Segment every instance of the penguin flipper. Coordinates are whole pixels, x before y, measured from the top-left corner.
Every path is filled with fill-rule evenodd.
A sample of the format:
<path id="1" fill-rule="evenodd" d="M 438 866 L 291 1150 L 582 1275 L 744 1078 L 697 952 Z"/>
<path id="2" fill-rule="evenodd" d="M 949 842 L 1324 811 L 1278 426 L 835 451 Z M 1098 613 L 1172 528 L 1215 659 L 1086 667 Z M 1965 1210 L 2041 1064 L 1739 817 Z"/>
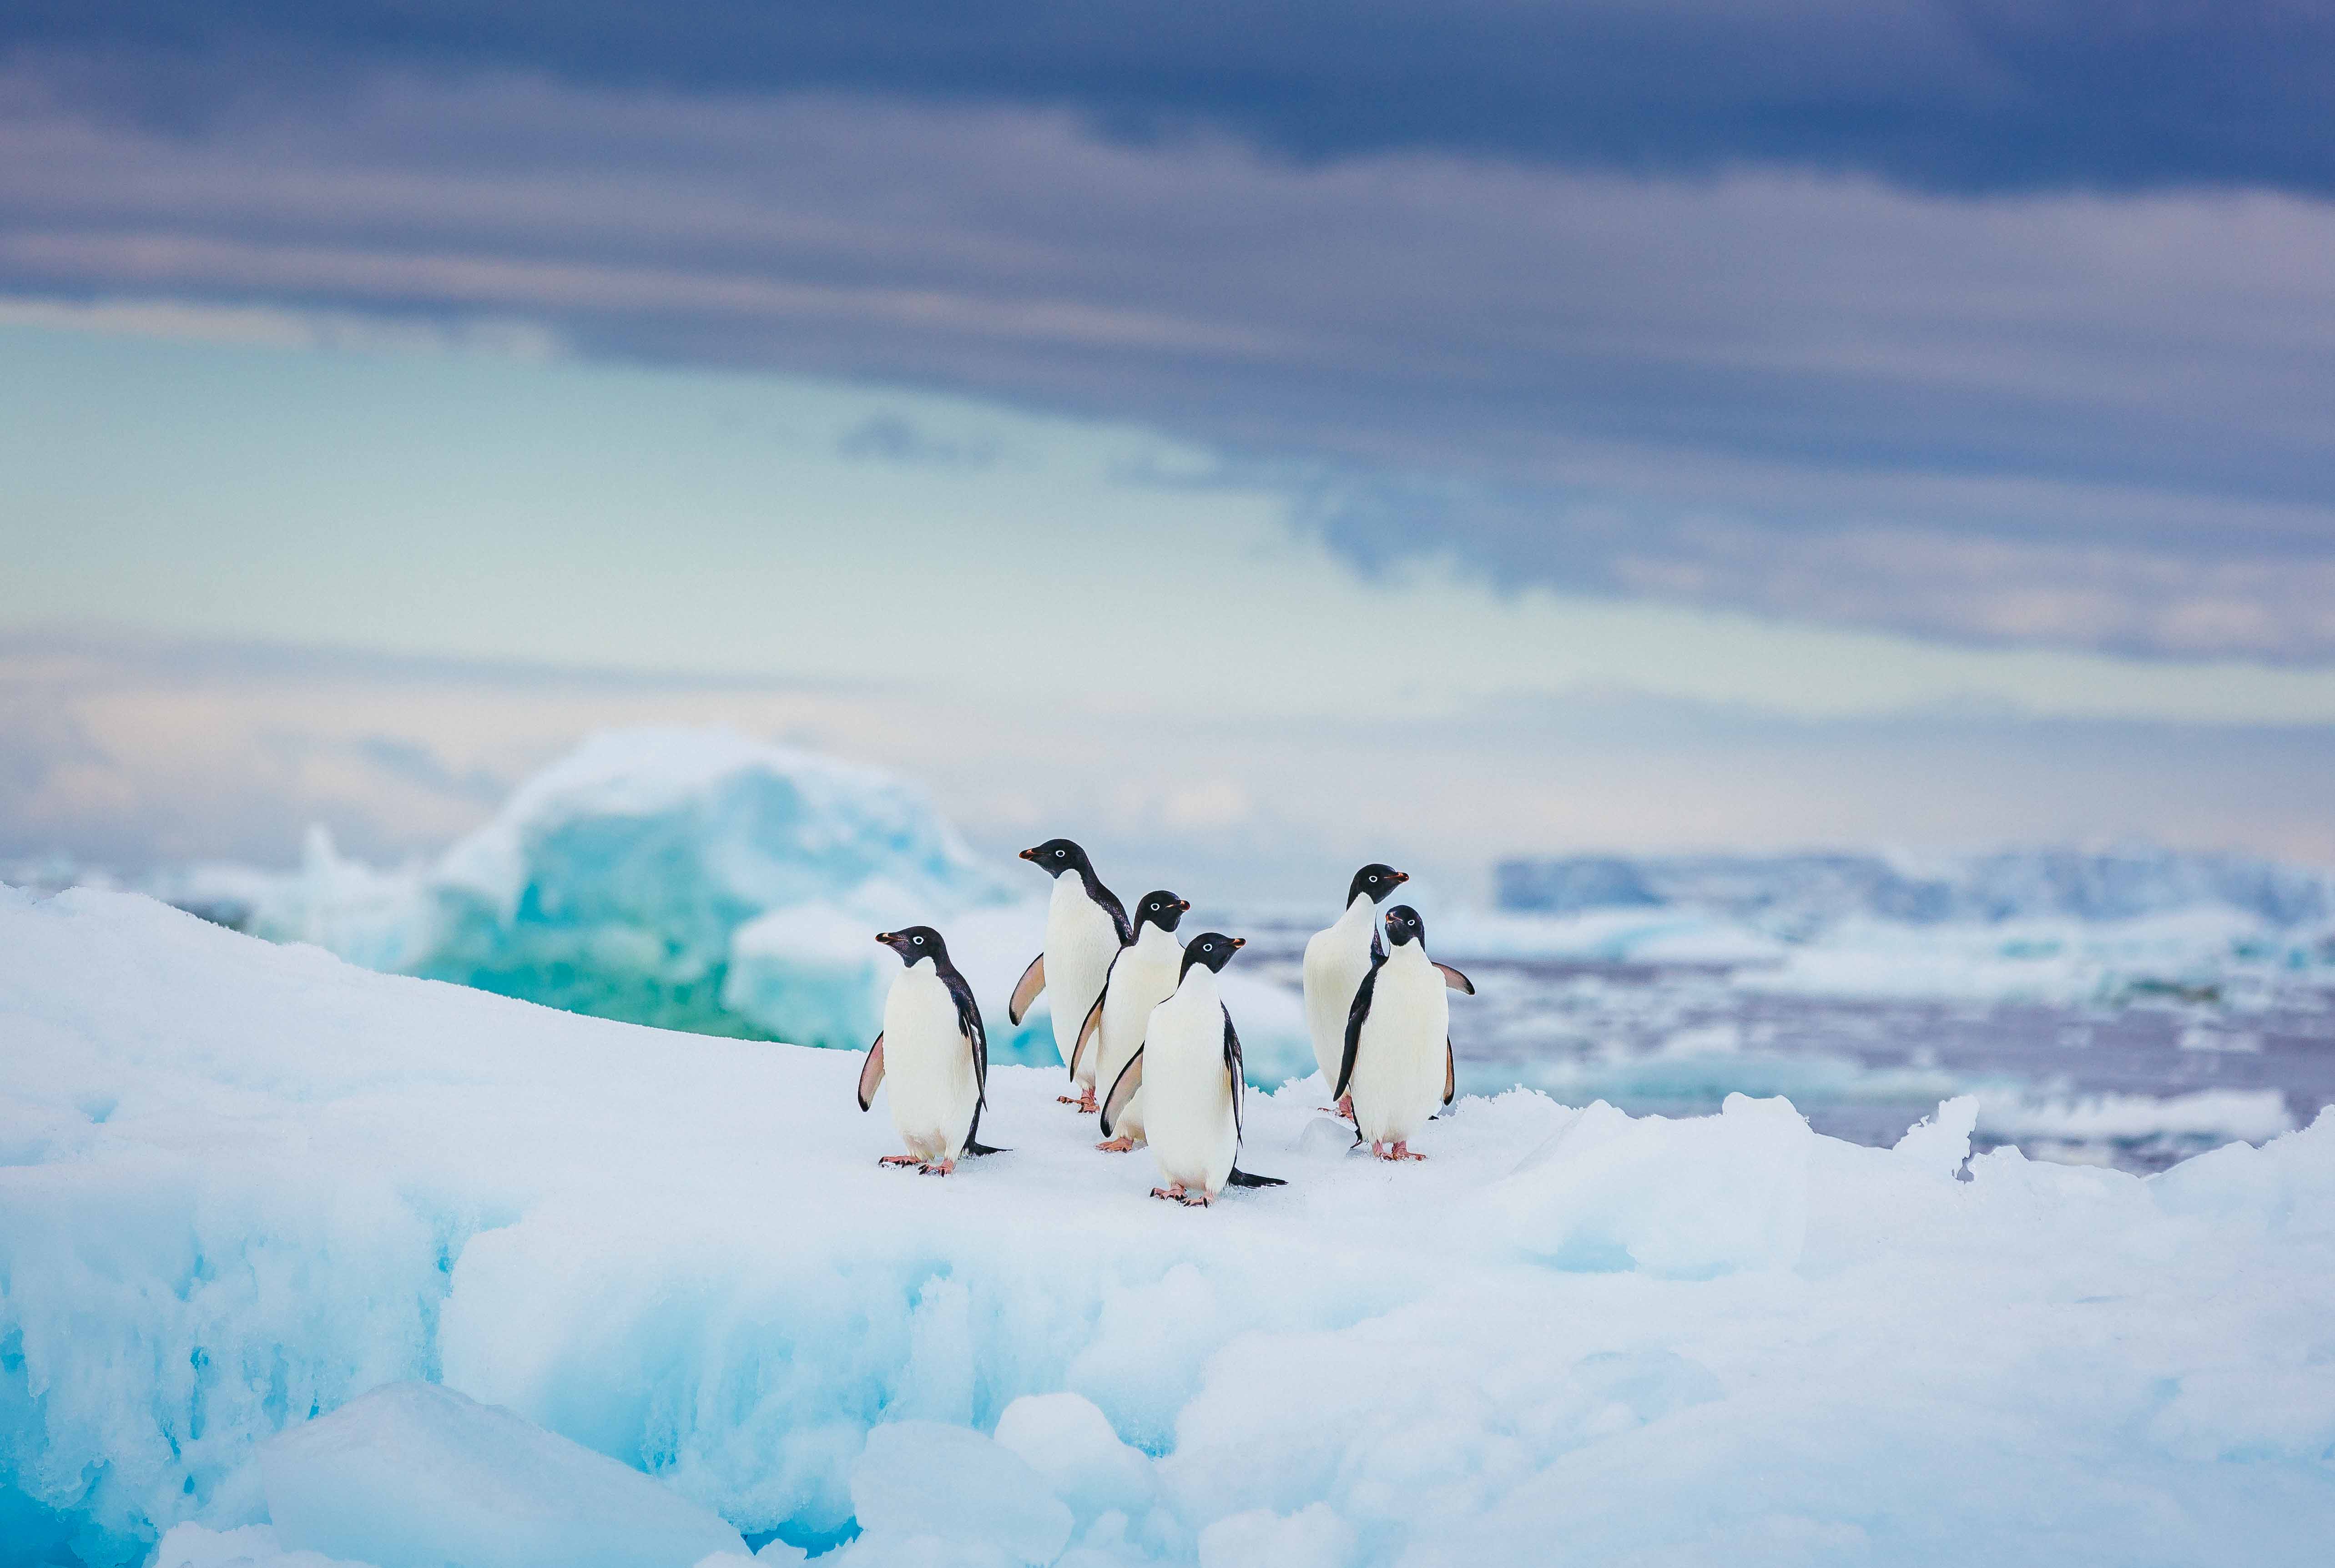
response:
<path id="1" fill-rule="evenodd" d="M 884 1036 L 880 1031 L 867 1053 L 857 1084 L 857 1097 L 859 1107 L 864 1112 L 870 1108 L 875 1092 L 883 1079 L 885 1071 Z"/>
<path id="2" fill-rule="evenodd" d="M 1356 1063 L 1361 1030 L 1370 1010 L 1381 965 L 1374 965 L 1361 982 L 1351 1006 L 1345 1034 L 1343 1055 L 1338 1080 L 1332 1090 L 1333 1098 L 1342 1099 L 1347 1094 Z"/>
<path id="3" fill-rule="evenodd" d="M 1143 1048 L 1139 1047 L 1121 1071 L 1103 1104 L 1100 1114 L 1100 1129 L 1106 1137 L 1113 1137 L 1114 1126 L 1140 1086 L 1142 1078 Z"/>
<path id="4" fill-rule="evenodd" d="M 1476 993 L 1476 989 L 1467 975 L 1452 966 L 1438 962 L 1433 966 L 1442 973 L 1447 988 L 1471 995 Z"/>
<path id="5" fill-rule="evenodd" d="M 1260 1188 L 1282 1186 L 1287 1185 L 1284 1179 L 1260 1176 L 1234 1168 L 1229 1173 L 1226 1178 L 1226 1185 L 1232 1186 Z"/>
<path id="6" fill-rule="evenodd" d="M 1456 1097 L 1456 1059 L 1450 1041 L 1447 1036 L 1447 1070 L 1446 1082 L 1441 1104 L 1449 1108 Z"/>
<path id="7" fill-rule="evenodd" d="M 1018 1027 L 1036 997 L 1042 992 L 1045 983 L 1044 954 L 1042 951 L 1032 962 L 1015 985 L 1009 1001 L 1009 1021 Z"/>
<path id="8" fill-rule="evenodd" d="M 1011 1151 L 1001 1147 L 983 1145 L 977 1140 L 978 1127 L 982 1112 L 986 1108 L 985 1101 L 977 1103 L 966 1135 L 962 1152 L 968 1156 L 981 1156 Z"/>
<path id="9" fill-rule="evenodd" d="M 1068 1065 L 1069 1076 L 1075 1081 L 1079 1065 L 1091 1045 L 1098 1045 L 1104 998 L 1099 994 L 1083 1023 Z"/>

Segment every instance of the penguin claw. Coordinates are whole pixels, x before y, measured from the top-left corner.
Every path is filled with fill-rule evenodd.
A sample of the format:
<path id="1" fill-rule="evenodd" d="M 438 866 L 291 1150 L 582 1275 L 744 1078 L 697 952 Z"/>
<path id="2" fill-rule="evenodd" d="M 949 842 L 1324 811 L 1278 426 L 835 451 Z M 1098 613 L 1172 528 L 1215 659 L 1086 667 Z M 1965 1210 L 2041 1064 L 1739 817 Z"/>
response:
<path id="1" fill-rule="evenodd" d="M 1156 1199 L 1163 1199 L 1180 1202 L 1184 1201 L 1185 1189 L 1179 1185 L 1172 1187 L 1154 1187 L 1149 1195 Z"/>
<path id="2" fill-rule="evenodd" d="M 1195 1195 L 1187 1193 L 1179 1198 L 1179 1202 L 1185 1206 L 1209 1206 L 1213 1200 L 1211 1196 L 1205 1193 Z"/>
<path id="3" fill-rule="evenodd" d="M 1058 1096 L 1058 1103 L 1072 1105 L 1082 1114 L 1098 1114 L 1100 1108 L 1091 1090 L 1086 1090 L 1080 1096 L 1075 1097 L 1068 1095 Z"/>
<path id="4" fill-rule="evenodd" d="M 879 1166 L 884 1167 L 916 1166 L 921 1166 L 924 1163 L 919 1157 L 912 1155 L 895 1155 L 883 1157 L 879 1160 Z"/>
<path id="5" fill-rule="evenodd" d="M 1123 1135 L 1098 1143 L 1095 1147 L 1098 1151 L 1103 1152 L 1122 1153 L 1130 1152 L 1134 1146 L 1134 1140 L 1131 1135 Z"/>
<path id="6" fill-rule="evenodd" d="M 1428 1157 L 1421 1152 L 1409 1150 L 1406 1142 L 1399 1141 L 1390 1146 L 1383 1154 L 1379 1152 L 1380 1146 L 1373 1144 L 1373 1153 L 1379 1157 L 1392 1163 L 1407 1160 L 1422 1161 Z"/>
<path id="7" fill-rule="evenodd" d="M 937 1162 L 923 1163 L 919 1165 L 919 1175 L 945 1176 L 953 1173 L 954 1159 L 945 1159 Z"/>

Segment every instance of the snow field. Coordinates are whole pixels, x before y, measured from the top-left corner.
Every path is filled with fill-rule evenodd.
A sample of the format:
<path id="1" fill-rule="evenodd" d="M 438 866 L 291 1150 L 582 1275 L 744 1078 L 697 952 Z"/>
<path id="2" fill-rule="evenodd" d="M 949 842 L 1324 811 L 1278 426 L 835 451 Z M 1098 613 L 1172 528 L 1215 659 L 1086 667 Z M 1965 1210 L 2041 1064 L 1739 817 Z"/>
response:
<path id="1" fill-rule="evenodd" d="M 2335 1117 L 2255 1149 L 2235 1145 L 2152 1177 L 2029 1163 L 2009 1149 L 1965 1161 L 1973 1105 L 1955 1100 L 1891 1151 L 1817 1137 L 1783 1102 L 1732 1099 L 1720 1116 L 1669 1122 L 1517 1092 L 1468 1100 L 1419 1140 L 1429 1161 L 1396 1169 L 1352 1155 L 1313 1080 L 1251 1099 L 1246 1166 L 1292 1182 L 1195 1212 L 1148 1201 L 1148 1158 L 1095 1155 L 1091 1124 L 1052 1104 L 1061 1070 L 997 1069 L 984 1128 L 1012 1150 L 938 1180 L 877 1169 L 889 1122 L 853 1105 L 853 1055 L 657 1032 L 350 967 L 313 948 L 266 946 L 125 894 L 0 895 L 0 1477 L 16 1509 L 97 1563 L 323 1564 L 269 1456 L 300 1452 L 303 1426 L 389 1384 L 434 1382 L 622 1463 L 785 1560 L 807 1546 L 849 1568 L 898 1563 L 1460 1564 L 1506 1563 L 2320 1563 L 2335 1517 Z M 337 1451 L 438 1520 L 412 1429 L 460 1453 L 465 1428 L 414 1418 Z M 511 1437 L 470 1465 L 512 1489 L 536 1486 L 490 1455 L 564 1450 Z M 389 1568 L 398 1542 L 380 1524 L 329 1548 Z"/>

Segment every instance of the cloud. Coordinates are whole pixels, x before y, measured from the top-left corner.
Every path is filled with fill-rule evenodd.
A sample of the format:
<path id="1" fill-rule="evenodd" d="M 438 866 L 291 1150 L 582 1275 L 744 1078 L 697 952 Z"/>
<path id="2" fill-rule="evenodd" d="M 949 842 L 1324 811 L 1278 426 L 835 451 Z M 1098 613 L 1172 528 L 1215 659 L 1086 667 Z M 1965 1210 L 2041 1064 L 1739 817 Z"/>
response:
<path id="1" fill-rule="evenodd" d="M 2335 135 L 2324 84 L 2335 74 L 2335 15 L 2292 0 L 1596 0 L 1560 6 L 1510 0 L 1263 0 L 1239 6 L 1195 6 L 1168 0 L 970 0 L 966 3 L 705 0 L 683 7 L 647 7 L 608 0 L 345 0 L 331 5 L 277 0 L 189 6 L 162 0 L 36 0 L 13 7 L 2 41 L 92 60 L 87 88 L 146 118 L 197 123 L 252 83 L 332 94 L 344 76 L 381 67 L 432 73 L 528 71 L 581 84 L 701 95 L 823 92 L 1060 109 L 1122 140 L 1158 140 L 1203 127 L 1304 159 L 1424 150 L 1625 170 L 1709 172 L 1752 162 L 1869 173 L 1900 184 L 1946 189 L 2123 189 L 2214 182 L 2335 190 Z"/>
<path id="2" fill-rule="evenodd" d="M 1989 194 L 1910 191 L 1857 173 L 1751 167 L 1657 177 L 1410 148 L 1295 162 L 1226 134 L 1100 140 L 1075 111 L 829 92 L 724 96 L 565 84 L 537 75 L 335 77 L 332 93 L 253 95 L 211 105 L 198 130 L 108 118 L 37 59 L 0 81 L 0 292 L 95 312 L 260 312 L 260 321 L 372 319 L 463 341 L 517 329 L 587 354 L 792 370 L 937 388 L 1158 426 L 1216 447 L 1236 481 L 1272 477 L 1303 523 L 1360 561 L 1443 557 L 1503 583 L 1638 595 L 1973 639 L 2309 662 L 2335 658 L 2324 603 L 2335 557 L 2335 477 L 2326 465 L 2323 411 L 2335 397 L 2335 204 L 2259 189 Z"/>

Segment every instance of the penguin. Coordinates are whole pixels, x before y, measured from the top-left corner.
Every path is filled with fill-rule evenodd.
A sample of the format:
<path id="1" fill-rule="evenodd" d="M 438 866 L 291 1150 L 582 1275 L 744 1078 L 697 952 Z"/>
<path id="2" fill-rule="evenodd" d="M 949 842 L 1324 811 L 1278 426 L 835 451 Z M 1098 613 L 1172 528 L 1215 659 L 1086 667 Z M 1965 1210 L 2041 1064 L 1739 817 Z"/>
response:
<path id="1" fill-rule="evenodd" d="M 1310 938 L 1304 951 L 1303 974 L 1306 1015 L 1317 1064 L 1325 1086 L 1336 1083 L 1342 1057 L 1347 1020 L 1357 990 L 1374 962 L 1383 953 L 1376 927 L 1375 906 L 1410 876 L 1381 862 L 1361 866 L 1352 878 L 1346 909 L 1336 923 Z M 1342 1096 L 1334 1113 L 1351 1118 L 1353 1108 Z"/>
<path id="2" fill-rule="evenodd" d="M 1227 1186 L 1260 1187 L 1285 1185 L 1280 1180 L 1240 1171 L 1235 1165 L 1242 1137 L 1243 1060 L 1239 1039 L 1222 1002 L 1216 974 L 1245 940 L 1210 931 L 1195 937 L 1183 953 L 1177 989 L 1150 1014 L 1143 1041 L 1115 1079 L 1102 1112 L 1102 1129 L 1109 1135 L 1139 1089 L 1144 1093 L 1147 1138 L 1166 1185 L 1152 1189 L 1152 1196 L 1205 1207 Z"/>
<path id="3" fill-rule="evenodd" d="M 1374 1156 L 1390 1160 L 1425 1158 L 1407 1147 L 1407 1139 L 1430 1118 L 1439 1105 L 1448 1106 L 1456 1096 L 1456 1063 L 1449 1041 L 1447 987 L 1474 994 L 1473 983 L 1458 970 L 1429 960 L 1425 952 L 1423 922 L 1412 907 L 1397 905 L 1386 914 L 1387 952 L 1366 974 L 1350 1009 L 1336 1091 L 1342 1100 L 1351 1095 L 1358 1143 L 1368 1139 Z"/>
<path id="4" fill-rule="evenodd" d="M 883 1157 L 881 1166 L 916 1166 L 924 1175 L 950 1175 L 957 1157 L 1002 1152 L 977 1141 L 978 1124 L 985 1103 L 987 1050 L 983 1023 L 970 985 L 950 962 L 942 936 L 933 927 L 919 925 L 877 934 L 876 940 L 896 953 L 906 967 L 887 995 L 883 1029 L 867 1051 L 858 1080 L 857 1098 L 863 1113 L 870 1108 L 877 1086 L 890 1077 L 889 1108 L 895 1127 L 910 1152 Z"/>
<path id="5" fill-rule="evenodd" d="M 1180 979 L 1183 948 L 1172 934 L 1190 904 L 1163 888 L 1138 899 L 1134 917 L 1135 938 L 1114 960 L 1102 993 L 1090 1010 L 1077 1048 L 1085 1060 L 1090 1055 L 1097 1083 L 1112 1085 L 1142 1042 L 1153 1008 L 1174 993 Z M 1142 1101 L 1138 1091 L 1115 1119 L 1099 1150 L 1127 1153 L 1143 1135 Z"/>
<path id="6" fill-rule="evenodd" d="M 1087 1015 L 1100 993 L 1116 953 L 1134 937 L 1120 901 L 1099 881 L 1084 851 L 1071 839 L 1054 838 L 1020 853 L 1054 878 L 1042 949 L 1016 984 L 1009 1003 L 1009 1021 L 1018 1026 L 1040 992 L 1051 989 L 1051 1026 L 1059 1052 L 1079 1093 L 1058 1098 L 1089 1114 L 1097 1110 L 1095 1064 L 1080 1060 L 1077 1045 Z"/>

